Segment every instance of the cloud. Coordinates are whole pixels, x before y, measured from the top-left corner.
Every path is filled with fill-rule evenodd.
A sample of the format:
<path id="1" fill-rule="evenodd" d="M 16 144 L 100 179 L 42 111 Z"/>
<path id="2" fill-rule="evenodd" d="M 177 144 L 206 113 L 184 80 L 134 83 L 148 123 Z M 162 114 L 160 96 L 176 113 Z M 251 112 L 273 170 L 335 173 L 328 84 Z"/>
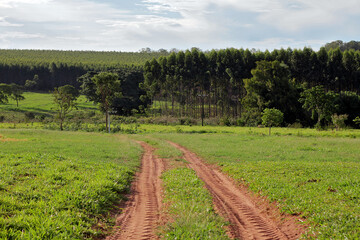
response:
<path id="1" fill-rule="evenodd" d="M 258 48 L 278 46 L 296 46 L 310 43 L 318 45 L 322 38 L 324 43 L 335 38 L 346 40 L 345 37 L 360 36 L 360 31 L 356 24 L 359 17 L 358 0 L 291 0 L 189 0 L 60 0 L 0 0 L 0 30 L 2 39 L 11 39 L 11 32 L 13 37 L 12 46 L 20 48 L 24 46 L 33 48 L 115 50 L 135 51 L 143 47 L 160 48 L 189 48 L 195 46 L 205 49 L 238 46 L 246 47 L 251 46 Z M 32 37 L 29 41 L 21 41 L 27 37 Z M 7 45 L 0 43 L 0 48 Z"/>
<path id="2" fill-rule="evenodd" d="M 23 24 L 19 24 L 11 23 L 6 20 L 7 17 L 0 17 L 0 27 L 19 27 L 23 26 Z"/>
<path id="3" fill-rule="evenodd" d="M 22 32 L 7 32 L 0 34 L 0 39 L 4 40 L 15 39 L 23 39 L 40 38 L 44 38 L 44 35 L 40 34 L 30 34 Z"/>
<path id="4" fill-rule="evenodd" d="M 1 0 L 0 4 L 0 8 L 13 8 L 17 7 L 22 4 L 33 4 L 31 5 L 38 4 L 44 4 L 49 2 L 53 0 Z"/>

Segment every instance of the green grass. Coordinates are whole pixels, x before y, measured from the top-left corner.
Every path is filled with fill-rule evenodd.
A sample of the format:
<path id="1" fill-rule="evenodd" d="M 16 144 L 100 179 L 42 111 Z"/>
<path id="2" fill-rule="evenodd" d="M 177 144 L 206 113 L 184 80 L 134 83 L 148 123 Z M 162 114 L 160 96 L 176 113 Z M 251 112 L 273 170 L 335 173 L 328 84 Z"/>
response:
<path id="1" fill-rule="evenodd" d="M 0 141 L 0 239 L 78 239 L 91 238 L 102 235 L 101 230 L 106 229 L 112 221 L 106 215 L 113 206 L 129 188 L 133 175 L 140 163 L 139 159 L 141 152 L 140 147 L 125 137 L 112 135 L 34 130 L 1 130 L 2 140 L 21 139 L 27 141 Z"/>
<path id="2" fill-rule="evenodd" d="M 25 92 L 24 94 L 25 100 L 19 102 L 19 107 L 16 106 L 16 101 L 10 99 L 7 104 L 0 104 L 0 114 L 6 117 L 8 121 L 14 119 L 23 119 L 26 112 L 32 112 L 36 115 L 44 114 L 45 115 L 50 115 L 55 113 L 54 108 L 55 107 L 51 93 L 43 93 Z M 78 110 L 94 111 L 98 111 L 97 105 L 93 105 L 93 103 L 86 100 L 85 96 L 81 95 L 77 101 L 78 105 Z"/>
<path id="3" fill-rule="evenodd" d="M 164 239 L 215 239 L 229 239 L 227 236 L 223 227 L 226 225 L 225 221 L 214 212 L 211 195 L 205 188 L 203 182 L 198 178 L 193 170 L 183 167 L 179 167 L 168 171 L 163 174 L 162 178 L 165 188 L 165 203 L 170 206 L 168 210 L 171 217 L 175 221 L 170 221 L 164 228 L 165 232 L 163 236 Z"/>
<path id="4" fill-rule="evenodd" d="M 172 140 L 181 144 L 197 153 L 209 162 L 221 166 L 222 170 L 241 183 L 248 185 L 251 190 L 269 198 L 270 201 L 276 201 L 278 206 L 284 212 L 305 218 L 311 227 L 307 238 L 311 238 L 313 233 L 319 239 L 360 239 L 360 228 L 359 224 L 360 208 L 360 139 L 344 138 L 314 137 L 280 136 L 267 136 L 231 134 L 153 134 L 153 137 Z"/>
<path id="5" fill-rule="evenodd" d="M 204 134 L 208 133 L 221 134 L 238 134 L 245 135 L 264 136 L 268 135 L 268 128 L 249 127 L 227 126 L 196 126 L 174 125 L 165 125 L 145 124 L 141 124 L 138 128 L 138 133 L 150 133 L 148 134 L 157 133 L 197 133 Z M 349 129 L 337 131 L 333 130 L 329 130 L 319 131 L 315 129 L 303 128 L 271 128 L 272 135 L 279 136 L 289 136 L 312 137 L 339 137 L 360 138 L 360 130 L 356 129 Z"/>

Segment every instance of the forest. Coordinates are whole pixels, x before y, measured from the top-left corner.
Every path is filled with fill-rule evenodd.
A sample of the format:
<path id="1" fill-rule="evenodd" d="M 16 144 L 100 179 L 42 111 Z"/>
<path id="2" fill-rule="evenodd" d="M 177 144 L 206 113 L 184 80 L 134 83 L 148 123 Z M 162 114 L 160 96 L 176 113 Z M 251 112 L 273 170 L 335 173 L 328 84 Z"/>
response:
<path id="1" fill-rule="evenodd" d="M 333 122 L 333 118 L 343 118 L 347 125 L 356 127 L 355 119 L 360 114 L 360 51 L 340 47 L 349 45 L 339 40 L 323 46 L 318 52 L 308 47 L 301 49 L 284 49 L 269 51 L 230 48 L 218 50 L 204 51 L 194 48 L 185 51 L 173 50 L 169 52 L 165 50 L 153 51 L 148 48 L 136 53 L 32 50 L 0 50 L 0 82 L 24 86 L 27 91 L 51 91 L 58 86 L 71 85 L 86 92 L 86 87 L 95 74 L 106 71 L 117 73 L 121 80 L 122 97 L 115 100 L 112 105 L 113 110 L 119 115 L 131 115 L 134 109 L 150 116 L 171 116 L 177 118 L 201 119 L 202 125 L 205 119 L 217 119 L 216 124 L 258 126 L 261 122 L 261 114 L 267 108 L 276 108 L 284 114 L 283 127 L 293 124 L 301 126 L 324 126 Z M 144 109 L 150 102 L 152 107 Z"/>
<path id="2" fill-rule="evenodd" d="M 284 114 L 284 124 L 298 123 L 304 126 L 312 126 L 316 123 L 324 125 L 331 121 L 331 114 L 348 115 L 348 124 L 353 125 L 352 121 L 360 111 L 359 89 L 360 85 L 360 52 L 352 50 L 342 52 L 339 48 L 327 50 L 323 47 L 317 53 L 310 48 L 299 50 L 285 49 L 263 52 L 259 51 L 253 52 L 247 49 L 235 49 L 213 50 L 209 52 L 202 52 L 195 48 L 183 52 L 173 53 L 168 56 L 146 62 L 144 68 L 144 86 L 153 102 L 158 102 L 161 113 L 179 116 L 190 116 L 194 118 L 209 118 L 214 117 L 238 119 L 238 125 L 257 125 L 261 123 L 261 112 L 266 108 L 275 108 L 281 110 Z M 323 106 L 309 106 L 305 99 L 309 99 L 312 93 L 327 98 Z M 320 104 L 321 100 L 313 100 Z"/>

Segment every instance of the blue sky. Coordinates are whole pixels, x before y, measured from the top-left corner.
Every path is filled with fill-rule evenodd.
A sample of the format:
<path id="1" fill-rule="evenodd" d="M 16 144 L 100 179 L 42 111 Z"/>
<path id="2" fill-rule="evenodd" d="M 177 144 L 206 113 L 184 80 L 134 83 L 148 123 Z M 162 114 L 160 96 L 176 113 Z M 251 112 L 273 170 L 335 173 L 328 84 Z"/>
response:
<path id="1" fill-rule="evenodd" d="M 103 1 L 93 0 L 0 0 L 0 49 L 50 49 L 73 50 L 137 51 L 146 47 L 156 50 L 161 48 L 168 49 L 174 48 L 185 49 L 196 47 L 205 50 L 231 47 L 240 48 L 253 48 L 263 50 L 284 47 L 301 48 L 309 46 L 316 50 L 326 43 L 335 40 L 360 40 L 360 0 L 232 0 L 107 0 Z"/>

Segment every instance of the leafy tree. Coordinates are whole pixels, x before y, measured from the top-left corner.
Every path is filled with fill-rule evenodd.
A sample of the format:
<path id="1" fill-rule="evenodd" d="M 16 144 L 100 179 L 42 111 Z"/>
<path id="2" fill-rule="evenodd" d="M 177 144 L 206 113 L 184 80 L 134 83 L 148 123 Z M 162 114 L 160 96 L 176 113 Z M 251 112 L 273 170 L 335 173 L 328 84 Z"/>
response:
<path id="1" fill-rule="evenodd" d="M 8 102 L 8 99 L 11 95 L 11 86 L 7 84 L 1 83 L 0 84 L 0 104 L 3 104 Z"/>
<path id="2" fill-rule="evenodd" d="M 96 88 L 96 94 L 98 97 L 98 99 L 96 99 L 100 104 L 100 110 L 105 113 L 106 117 L 106 127 L 110 132 L 109 119 L 109 113 L 111 109 L 114 99 L 115 99 L 121 96 L 120 87 L 120 82 L 118 74 L 114 73 L 106 72 L 102 72 L 100 73 L 95 75 L 92 79 L 92 80 L 95 84 Z"/>
<path id="3" fill-rule="evenodd" d="M 315 114 L 317 114 L 317 126 L 321 126 L 321 120 L 325 119 L 328 120 L 331 116 L 334 110 L 334 106 L 333 105 L 335 97 L 333 93 L 331 91 L 329 92 L 325 92 L 324 87 L 320 85 L 318 86 L 313 87 L 310 89 L 308 89 L 301 93 L 301 98 L 298 100 L 303 104 L 303 108 L 307 110 L 312 112 L 312 119 L 315 119 Z"/>
<path id="4" fill-rule="evenodd" d="M 24 87 L 16 84 L 12 84 L 10 85 L 11 87 L 11 95 L 10 97 L 14 100 L 15 100 L 17 104 L 17 108 L 19 104 L 19 101 L 21 101 L 25 99 L 24 95 L 23 97 Z"/>
<path id="5" fill-rule="evenodd" d="M 79 96 L 80 95 L 78 90 L 74 87 L 70 85 L 67 85 L 56 88 L 55 89 L 53 93 L 54 101 L 56 105 L 57 117 L 60 121 L 60 129 L 62 132 L 63 128 L 63 123 L 66 118 L 67 114 L 73 110 L 76 106 L 76 101 Z"/>
<path id="6" fill-rule="evenodd" d="M 275 108 L 270 108 L 272 109 L 267 108 L 266 107 L 262 113 L 262 118 L 261 116 L 262 122 L 262 124 L 269 128 L 269 135 L 271 135 L 271 127 L 275 126 L 279 126 L 283 121 L 284 115 L 281 111 Z"/>
<path id="7" fill-rule="evenodd" d="M 266 108 L 274 108 L 278 109 L 285 114 L 286 117 L 285 122 L 293 122 L 297 118 L 298 100 L 298 93 L 296 87 L 289 79 L 289 71 L 288 66 L 277 61 L 270 62 L 266 61 L 259 61 L 256 68 L 251 71 L 253 77 L 249 79 L 244 80 L 247 94 L 244 101 L 248 111 L 254 112 L 256 108 L 259 114 Z"/>

